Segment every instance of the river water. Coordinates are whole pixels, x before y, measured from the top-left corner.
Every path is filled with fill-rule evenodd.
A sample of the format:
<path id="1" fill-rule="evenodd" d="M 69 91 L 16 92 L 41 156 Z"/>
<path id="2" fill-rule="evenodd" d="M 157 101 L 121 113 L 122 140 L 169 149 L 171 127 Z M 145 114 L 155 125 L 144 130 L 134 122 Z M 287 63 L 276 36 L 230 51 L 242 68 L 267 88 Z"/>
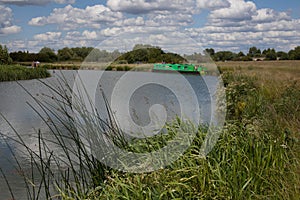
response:
<path id="1" fill-rule="evenodd" d="M 167 121 L 172 121 L 177 115 L 181 115 L 183 111 L 180 109 L 181 103 L 177 93 L 189 99 L 189 95 L 195 95 L 198 103 L 202 123 L 210 123 L 215 120 L 213 114 L 215 107 L 214 95 L 218 82 L 218 78 L 214 76 L 187 75 L 145 72 L 108 72 L 86 71 L 84 75 L 89 81 L 96 80 L 96 90 L 95 100 L 98 110 L 105 110 L 102 95 L 99 88 L 102 90 L 110 103 L 114 97 L 114 103 L 123 103 L 122 107 L 129 107 L 129 116 L 123 113 L 119 116 L 129 117 L 137 124 L 142 127 L 151 123 L 151 116 L 149 116 L 149 110 L 154 105 L 161 105 L 166 109 L 162 114 L 166 113 Z M 46 86 L 37 80 L 29 80 L 31 81 L 9 82 L 0 82 L 0 112 L 3 117 L 0 117 L 0 132 L 2 136 L 0 138 L 0 168 L 5 175 L 6 181 L 1 173 L 0 176 L 0 199 L 11 199 L 9 189 L 7 186 L 6 180 L 10 183 L 16 199 L 27 199 L 27 191 L 24 185 L 24 180 L 15 166 L 15 156 L 25 170 L 30 168 L 30 158 L 24 154 L 26 150 L 16 143 L 13 139 L 17 139 L 15 132 L 19 133 L 28 147 L 37 151 L 37 132 L 40 131 L 43 135 L 51 134 L 46 124 L 37 113 L 42 112 L 33 98 L 48 95 L 53 95 Z M 53 71 L 52 77 L 42 80 L 50 84 L 56 84 L 58 81 L 57 77 L 64 77 L 71 86 L 74 82 L 74 78 L 78 73 L 75 71 Z M 159 85 L 160 80 L 167 80 L 174 83 L 175 89 L 163 82 Z M 195 107 L 194 101 L 185 100 L 184 104 L 188 107 Z M 122 79 L 127 74 L 131 84 Z M 187 89 L 183 85 L 181 89 L 180 84 L 184 85 L 188 84 L 192 87 Z M 195 93 L 189 93 L 191 88 Z M 87 83 L 84 87 L 91 87 Z M 185 79 L 182 83 L 177 81 Z M 191 112 L 198 111 L 193 108 Z M 124 97 L 130 94 L 130 98 Z M 53 146 L 53 152 L 57 148 Z M 107 114 L 103 113 L 104 119 Z M 119 84 L 120 81 L 126 82 Z M 130 93 L 131 89 L 134 92 Z M 113 111 L 118 112 L 118 110 Z"/>

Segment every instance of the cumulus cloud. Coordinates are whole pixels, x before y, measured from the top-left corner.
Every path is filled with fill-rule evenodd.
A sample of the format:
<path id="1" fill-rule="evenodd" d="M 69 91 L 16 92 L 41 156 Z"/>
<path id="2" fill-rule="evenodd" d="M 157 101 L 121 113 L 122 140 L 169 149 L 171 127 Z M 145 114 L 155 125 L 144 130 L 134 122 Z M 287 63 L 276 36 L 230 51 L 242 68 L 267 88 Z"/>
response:
<path id="1" fill-rule="evenodd" d="M 34 35 L 33 39 L 34 38 L 35 40 L 42 41 L 50 41 L 57 40 L 61 37 L 62 33 L 60 32 L 47 32 L 45 33 Z"/>
<path id="2" fill-rule="evenodd" d="M 45 16 L 41 17 L 37 17 L 30 20 L 28 24 L 34 26 L 43 26 L 49 24 L 58 24 L 61 28 L 69 30 L 71 29 L 75 29 L 79 27 L 85 27 L 100 28 L 101 24 L 111 23 L 123 17 L 122 13 L 118 12 L 114 12 L 110 9 L 102 5 L 88 6 L 84 9 L 76 8 L 70 5 L 63 8 L 58 8 L 54 9 L 50 15 L 46 17 Z"/>
<path id="3" fill-rule="evenodd" d="M 175 33 L 183 32 L 197 41 L 205 47 L 210 47 L 220 50 L 246 51 L 249 47 L 254 46 L 265 48 L 271 47 L 280 50 L 289 50 L 300 44 L 300 19 L 293 19 L 288 12 L 277 11 L 269 8 L 258 8 L 253 1 L 245 0 L 172 0 L 108 0 L 106 5 L 99 5 L 89 6 L 85 8 L 77 8 L 70 5 L 60 8 L 55 9 L 47 16 L 41 16 L 31 19 L 29 24 L 33 26 L 44 26 L 50 24 L 56 24 L 62 32 L 50 32 L 34 36 L 34 41 L 28 41 L 26 45 L 30 44 L 38 48 L 40 45 L 60 48 L 64 46 L 95 46 L 105 39 L 117 37 L 124 32 L 130 32 L 129 37 L 135 37 L 136 33 L 150 36 L 142 41 L 144 43 L 157 43 L 166 46 L 171 43 L 168 37 L 172 37 L 172 41 L 176 45 L 181 47 L 184 51 L 186 42 L 177 37 Z M 198 13 L 204 9 L 208 11 L 207 23 L 201 27 L 192 27 Z M 9 34 L 19 28 L 10 23 L 5 30 L 2 27 L 2 32 Z M 10 20 L 4 20 L 2 14 L 0 17 L 2 24 Z M 141 42 L 138 35 L 136 40 L 131 40 L 131 42 Z M 117 42 L 115 42 L 110 45 L 121 46 Z M 56 0 L 57 3 L 62 3 L 67 1 Z M 129 48 L 129 43 L 122 46 Z M 156 34 L 160 32 L 164 34 Z"/>
<path id="4" fill-rule="evenodd" d="M 169 0 L 108 0 L 107 2 L 107 6 L 113 10 L 118 11 L 120 11 L 133 14 L 145 14 L 150 12 L 161 11 L 173 11 L 178 10 L 188 12 L 192 12 L 194 9 L 196 4 L 195 0 L 175 0 L 177 1 Z"/>
<path id="5" fill-rule="evenodd" d="M 21 31 L 21 27 L 14 25 L 13 24 L 13 14 L 11 9 L 2 5 L 0 5 L 0 14 L 1 12 L 0 19 L 0 34 L 5 34 L 5 35 L 18 33 L 19 32 Z"/>
<path id="6" fill-rule="evenodd" d="M 248 20 L 252 18 L 253 15 L 256 15 L 257 9 L 256 10 L 256 5 L 252 2 L 248 1 L 246 2 L 243 0 L 228 0 L 230 4 L 230 6 L 228 7 L 222 8 L 212 11 L 209 17 L 212 21 L 217 21 L 219 22 L 223 20 L 240 21 Z"/>
<path id="7" fill-rule="evenodd" d="M 230 2 L 229 4 L 228 0 L 212 0 L 214 1 L 210 0 L 197 0 L 197 6 L 201 9 L 206 9 L 213 10 L 222 8 L 226 8 L 230 6 Z"/>
<path id="8" fill-rule="evenodd" d="M 268 22 L 284 20 L 289 20 L 292 18 L 287 14 L 289 13 L 283 12 L 278 12 L 272 9 L 268 8 L 263 8 L 265 9 L 261 9 L 257 10 L 257 15 L 253 16 L 253 20 L 258 23 L 264 22 Z"/>
<path id="9" fill-rule="evenodd" d="M 89 40 L 93 39 L 97 39 L 98 35 L 97 37 L 97 32 L 95 31 L 89 31 L 85 30 L 82 34 L 84 38 L 88 39 Z"/>
<path id="10" fill-rule="evenodd" d="M 75 3 L 75 0 L 0 0 L 0 3 L 7 4 L 22 6 L 31 5 L 45 5 L 52 2 L 60 4 L 71 4 Z"/>
<path id="11" fill-rule="evenodd" d="M 252 46 L 257 46 L 261 48 L 267 48 L 269 47 L 287 51 L 295 47 L 300 41 L 300 19 L 294 19 L 286 12 L 279 12 L 269 8 L 258 9 L 254 3 L 250 1 L 240 0 L 228 0 L 231 6 L 211 9 L 208 17 L 208 21 L 204 27 L 186 29 L 190 36 L 207 47 L 212 47 L 218 50 L 227 50 L 238 51 L 242 50 L 247 51 L 248 48 Z"/>

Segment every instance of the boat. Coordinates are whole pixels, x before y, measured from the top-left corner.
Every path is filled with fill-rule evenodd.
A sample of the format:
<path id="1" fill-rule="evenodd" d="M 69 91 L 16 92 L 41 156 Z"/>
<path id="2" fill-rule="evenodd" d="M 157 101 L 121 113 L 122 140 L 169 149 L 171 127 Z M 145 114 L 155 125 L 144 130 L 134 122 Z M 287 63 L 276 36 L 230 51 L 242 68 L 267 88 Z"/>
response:
<path id="1" fill-rule="evenodd" d="M 189 73 L 196 73 L 204 75 L 206 73 L 207 69 L 204 67 L 199 65 L 189 64 L 176 64 L 160 63 L 156 63 L 155 65 L 154 63 L 153 70 L 155 72 L 172 72 Z"/>

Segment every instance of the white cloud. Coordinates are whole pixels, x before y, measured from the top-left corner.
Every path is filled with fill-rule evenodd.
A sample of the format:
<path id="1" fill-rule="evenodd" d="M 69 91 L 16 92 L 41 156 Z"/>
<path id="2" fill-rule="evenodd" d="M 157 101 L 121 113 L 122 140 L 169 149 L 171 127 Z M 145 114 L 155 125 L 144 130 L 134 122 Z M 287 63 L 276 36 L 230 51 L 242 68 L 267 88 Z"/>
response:
<path id="1" fill-rule="evenodd" d="M 253 16 L 253 20 L 258 23 L 265 22 L 269 22 L 283 20 L 289 20 L 292 18 L 285 12 L 276 12 L 275 10 L 268 8 L 263 8 L 265 9 L 261 9 L 257 10 L 257 15 Z"/>
<path id="2" fill-rule="evenodd" d="M 38 34 L 33 37 L 35 40 L 42 41 L 51 41 L 56 40 L 60 38 L 62 34 L 61 32 L 45 32 L 47 33 Z"/>
<path id="3" fill-rule="evenodd" d="M 84 27 L 99 28 L 103 24 L 111 23 L 122 18 L 123 17 L 122 13 L 118 12 L 113 12 L 108 8 L 102 5 L 88 6 L 85 9 L 75 8 L 70 5 L 63 8 L 57 8 L 53 10 L 51 14 L 47 17 L 43 16 L 44 17 L 37 17 L 30 20 L 28 24 L 34 26 L 43 26 L 49 24 L 58 24 L 62 29 L 69 30 L 75 29 L 80 27 Z"/>
<path id="4" fill-rule="evenodd" d="M 246 2 L 243 0 L 227 0 L 230 2 L 230 6 L 228 7 L 219 9 L 212 11 L 209 17 L 212 21 L 232 20 L 237 21 L 242 21 L 251 19 L 253 15 L 255 15 L 257 11 L 256 6 L 253 2 L 248 1 Z"/>
<path id="5" fill-rule="evenodd" d="M 0 0 L 0 3 L 7 4 L 17 5 L 21 6 L 30 5 L 45 5 L 49 3 L 54 2 L 60 4 L 72 4 L 76 2 L 76 0 Z"/>
<path id="6" fill-rule="evenodd" d="M 197 0 L 197 6 L 201 9 L 208 9 L 213 10 L 222 8 L 226 8 L 230 6 L 230 3 L 226 0 Z"/>
<path id="7" fill-rule="evenodd" d="M 269 8 L 257 9 L 256 5 L 252 2 L 243 0 L 227 0 L 230 2 L 230 6 L 212 10 L 209 15 L 208 21 L 204 27 L 186 29 L 190 36 L 203 44 L 203 46 L 215 48 L 217 50 L 247 51 L 249 47 L 256 46 L 262 49 L 267 48 L 274 48 L 278 50 L 282 50 L 287 51 L 296 46 L 300 44 L 300 19 L 294 19 L 286 12 L 279 12 Z"/>
<path id="8" fill-rule="evenodd" d="M 0 35 L 3 34 L 5 35 L 19 33 L 21 31 L 21 27 L 14 25 L 13 24 L 13 14 L 11 9 L 2 5 L 0 5 L 0 14 L 1 12 L 0 19 Z"/>
<path id="9" fill-rule="evenodd" d="M 185 12 L 194 12 L 195 4 L 196 6 L 196 1 L 194 0 L 175 0 L 177 1 L 171 0 L 108 0 L 107 2 L 107 6 L 116 11 L 120 11 L 133 14 L 145 14 L 150 12 L 161 11 L 180 11 L 178 10 Z"/>
<path id="10" fill-rule="evenodd" d="M 145 21 L 144 18 L 139 16 L 140 17 L 134 18 L 130 18 L 122 20 L 117 21 L 112 25 L 117 26 L 133 26 L 133 25 L 137 26 L 141 26 L 145 25 Z"/>
<path id="11" fill-rule="evenodd" d="M 96 31 L 89 31 L 85 30 L 82 34 L 84 38 L 85 38 L 89 40 L 93 39 L 97 39 L 98 36 L 97 35 Z"/>

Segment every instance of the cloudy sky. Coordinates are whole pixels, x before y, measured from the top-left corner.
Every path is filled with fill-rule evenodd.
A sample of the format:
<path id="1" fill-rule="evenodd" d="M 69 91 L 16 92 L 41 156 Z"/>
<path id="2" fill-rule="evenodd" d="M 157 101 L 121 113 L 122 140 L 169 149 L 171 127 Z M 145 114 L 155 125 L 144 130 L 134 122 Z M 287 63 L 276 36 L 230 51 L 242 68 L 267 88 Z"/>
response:
<path id="1" fill-rule="evenodd" d="M 125 32 L 132 36 L 139 33 L 145 36 L 144 43 L 159 44 L 163 46 L 172 43 L 177 43 L 183 45 L 189 41 L 178 35 L 183 34 L 190 38 L 203 48 L 213 48 L 217 50 L 246 51 L 252 46 L 256 46 L 262 49 L 269 48 L 286 51 L 300 45 L 300 0 L 294 0 L 214 0 L 92 0 L 0 0 L 0 43 L 6 45 L 10 51 L 25 50 L 36 52 L 45 46 L 52 48 L 56 50 L 65 47 L 89 46 L 96 47 L 103 41 L 110 40 Z"/>

